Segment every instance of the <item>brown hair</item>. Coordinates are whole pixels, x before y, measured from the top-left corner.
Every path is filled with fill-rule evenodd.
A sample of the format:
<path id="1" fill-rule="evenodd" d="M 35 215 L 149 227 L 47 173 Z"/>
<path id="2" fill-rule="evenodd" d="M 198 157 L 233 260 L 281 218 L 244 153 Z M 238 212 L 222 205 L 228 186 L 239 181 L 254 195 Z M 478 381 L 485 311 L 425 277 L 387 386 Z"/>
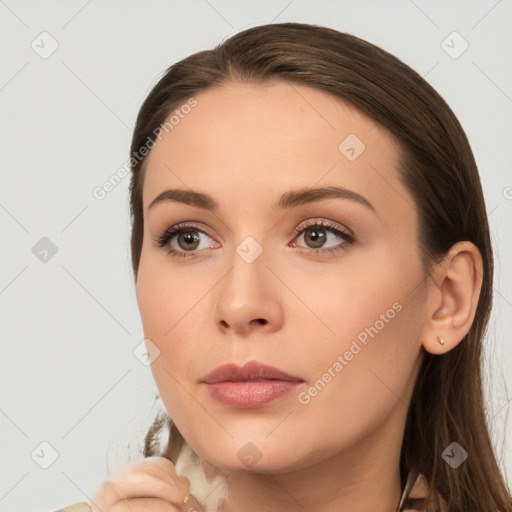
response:
<path id="1" fill-rule="evenodd" d="M 171 112 L 196 94 L 214 86 L 232 82 L 262 83 L 276 79 L 310 86 L 330 94 L 352 105 L 387 129 L 395 137 L 399 151 L 399 175 L 415 200 L 419 218 L 418 239 L 426 274 L 430 273 L 435 263 L 458 241 L 471 241 L 479 248 L 483 259 L 483 282 L 473 326 L 459 345 L 443 355 L 425 354 L 409 407 L 401 450 L 400 471 L 403 486 L 408 475 L 425 475 L 430 490 L 419 509 L 433 511 L 444 510 L 443 500 L 450 511 L 512 511 L 512 501 L 495 456 L 484 411 L 481 365 L 482 343 L 490 313 L 492 297 L 493 259 L 486 210 L 477 167 L 466 136 L 456 117 L 441 96 L 417 73 L 398 59 L 380 48 L 354 36 L 324 27 L 297 23 L 282 23 L 254 27 L 234 35 L 212 50 L 198 52 L 171 66 L 153 88 L 140 109 L 132 140 L 131 153 L 137 153 L 165 122 Z M 143 214 L 142 195 L 145 159 L 133 160 L 130 190 L 132 222 L 131 248 L 133 269 L 136 281 L 143 240 Z M 170 430 L 169 441 L 162 455 L 174 462 L 185 440 L 169 418 L 157 417 L 146 437 L 144 456 L 155 455 L 155 437 L 166 422 Z M 443 460 L 441 454 L 455 440 L 470 454 L 465 462 L 455 470 Z M 405 506 L 413 506 L 418 500 L 411 500 Z"/>

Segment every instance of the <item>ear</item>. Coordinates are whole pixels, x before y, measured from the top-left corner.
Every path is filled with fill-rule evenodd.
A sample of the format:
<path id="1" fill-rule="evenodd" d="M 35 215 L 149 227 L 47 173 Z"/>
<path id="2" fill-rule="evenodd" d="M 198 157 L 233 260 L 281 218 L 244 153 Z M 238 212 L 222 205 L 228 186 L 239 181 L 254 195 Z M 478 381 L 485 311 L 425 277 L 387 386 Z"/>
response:
<path id="1" fill-rule="evenodd" d="M 426 316 L 422 333 L 422 343 L 426 351 L 432 354 L 441 354 L 447 352 L 459 344 L 470 329 L 474 318 L 482 285 L 483 273 L 482 257 L 477 247 L 472 242 L 464 241 L 453 245 L 441 261 L 436 265 L 429 279 Z M 444 344 L 441 344 L 438 337 L 444 338 Z"/>

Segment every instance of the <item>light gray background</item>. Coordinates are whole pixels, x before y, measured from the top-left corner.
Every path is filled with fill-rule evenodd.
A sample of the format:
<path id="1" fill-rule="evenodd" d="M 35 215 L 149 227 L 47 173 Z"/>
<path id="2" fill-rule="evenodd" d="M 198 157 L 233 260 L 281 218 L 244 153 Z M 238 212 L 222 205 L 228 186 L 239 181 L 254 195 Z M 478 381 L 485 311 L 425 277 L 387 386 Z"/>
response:
<path id="1" fill-rule="evenodd" d="M 49 511 L 92 497 L 109 471 L 118 471 L 136 458 L 136 448 L 155 413 L 155 388 L 150 370 L 131 353 L 143 338 L 131 273 L 129 248 L 128 177 L 101 201 L 94 198 L 91 191 L 109 178 L 127 159 L 131 134 L 138 109 L 153 84 L 170 64 L 198 50 L 209 48 L 237 31 L 263 23 L 293 21 L 319 24 L 355 34 L 390 51 L 419 72 L 445 97 L 465 128 L 479 164 L 496 253 L 495 307 L 486 344 L 486 385 L 493 436 L 502 467 L 512 481 L 511 422 L 504 423 L 510 410 L 512 375 L 512 292 L 510 222 L 512 211 L 511 143 L 512 139 L 512 1 L 307 1 L 295 0 L 236 2 L 232 0 L 156 1 L 28 1 L 0 0 L 1 65 L 0 70 L 1 159 L 0 218 L 2 255 L 0 281 L 1 333 L 0 386 L 0 511 Z M 31 250 L 45 236 L 59 249 L 43 263 Z M 51 37 L 59 44 L 56 52 L 44 59 L 39 53 L 51 50 Z M 470 47 L 455 59 L 465 43 L 451 32 L 457 31 Z M 51 463 L 54 449 L 59 456 L 46 470 L 39 466 Z"/>

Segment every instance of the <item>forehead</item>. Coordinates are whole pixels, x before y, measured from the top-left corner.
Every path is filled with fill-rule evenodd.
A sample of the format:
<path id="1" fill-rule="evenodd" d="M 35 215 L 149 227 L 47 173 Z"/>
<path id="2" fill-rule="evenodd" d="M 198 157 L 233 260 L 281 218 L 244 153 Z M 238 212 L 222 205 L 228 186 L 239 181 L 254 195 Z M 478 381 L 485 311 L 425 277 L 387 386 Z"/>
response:
<path id="1" fill-rule="evenodd" d="M 400 208 L 410 210 L 412 201 L 399 179 L 397 169 L 397 147 L 392 136 L 378 124 L 347 103 L 331 95 L 308 86 L 277 81 L 262 84 L 232 83 L 210 89 L 194 96 L 196 103 L 194 107 L 175 110 L 172 127 L 153 148 L 147 158 L 143 195 L 144 208 L 166 188 L 192 189 L 207 193 L 218 199 L 221 204 L 227 201 L 250 204 L 256 195 L 268 196 L 270 206 L 284 191 L 303 187 L 336 185 L 349 188 L 368 197 L 372 203 L 400 214 Z"/>

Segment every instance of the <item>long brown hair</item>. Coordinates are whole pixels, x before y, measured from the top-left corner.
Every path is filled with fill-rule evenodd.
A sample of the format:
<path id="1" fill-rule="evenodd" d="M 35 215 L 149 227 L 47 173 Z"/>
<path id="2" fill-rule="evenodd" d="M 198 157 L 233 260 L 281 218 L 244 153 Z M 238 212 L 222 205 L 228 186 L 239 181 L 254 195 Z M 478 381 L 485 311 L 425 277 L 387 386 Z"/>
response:
<path id="1" fill-rule="evenodd" d="M 478 170 L 467 138 L 456 117 L 441 96 L 417 73 L 398 59 L 380 48 L 354 36 L 321 26 L 296 23 L 282 23 L 254 27 L 234 35 L 212 50 L 198 52 L 169 67 L 145 100 L 138 115 L 131 146 L 132 156 L 157 135 L 171 113 L 199 93 L 211 87 L 229 82 L 263 83 L 274 79 L 311 86 L 349 103 L 384 127 L 395 137 L 399 151 L 399 175 L 414 199 L 418 212 L 418 243 L 423 255 L 426 276 L 453 244 L 459 241 L 471 241 L 479 248 L 483 259 L 483 282 L 473 326 L 459 345 L 443 355 L 425 354 L 409 407 L 401 450 L 400 473 L 403 486 L 408 475 L 424 475 L 429 485 L 429 493 L 420 506 L 422 510 L 437 511 L 444 510 L 443 501 L 450 512 L 512 511 L 512 501 L 495 456 L 484 409 L 481 366 L 482 344 L 490 313 L 492 298 L 493 258 L 485 205 Z M 131 249 L 133 269 L 136 281 L 143 240 L 143 220 L 142 197 L 145 159 L 132 158 L 130 192 L 132 223 Z M 144 456 L 156 455 L 155 437 L 165 424 L 169 427 L 169 441 L 162 455 L 174 462 L 185 440 L 169 418 L 158 416 L 146 436 Z M 455 440 L 470 454 L 465 462 L 455 470 L 442 459 L 442 452 Z"/>

